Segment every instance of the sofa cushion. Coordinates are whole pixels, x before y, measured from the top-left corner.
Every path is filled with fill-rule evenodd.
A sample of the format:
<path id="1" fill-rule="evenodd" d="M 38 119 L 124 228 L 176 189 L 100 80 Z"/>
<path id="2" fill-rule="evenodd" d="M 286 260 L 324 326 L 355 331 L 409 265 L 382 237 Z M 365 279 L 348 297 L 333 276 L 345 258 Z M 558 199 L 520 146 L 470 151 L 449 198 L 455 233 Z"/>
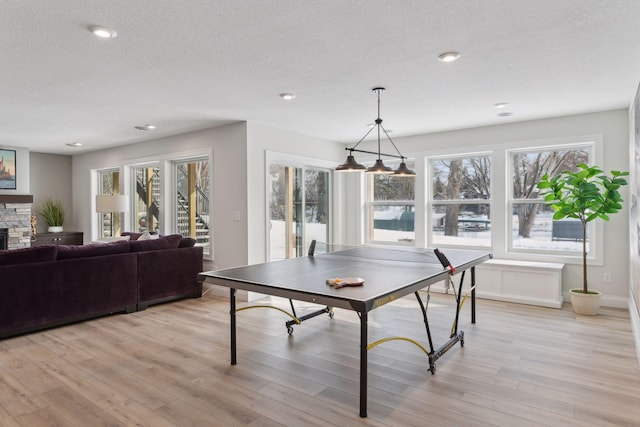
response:
<path id="1" fill-rule="evenodd" d="M 51 261 L 55 261 L 58 249 L 58 246 L 54 245 L 44 245 L 40 246 L 10 250 L 4 250 L 0 251 L 0 266 L 17 264 L 21 264 Z"/>
<path id="2" fill-rule="evenodd" d="M 168 249 L 174 249 L 178 247 L 183 236 L 177 234 L 170 235 L 164 236 L 154 240 L 138 240 L 130 241 L 129 244 L 131 252 L 139 252 L 155 250 Z"/>
<path id="3" fill-rule="evenodd" d="M 82 246 L 78 245 L 59 245 L 58 250 L 57 259 L 61 260 L 66 259 L 88 257 L 110 255 L 129 252 L 129 245 L 128 241 L 116 241 L 111 243 L 99 243 L 86 245 Z"/>
<path id="4" fill-rule="evenodd" d="M 195 246 L 196 240 L 192 238 L 188 237 L 183 237 L 180 241 L 178 248 L 184 248 L 191 247 Z"/>

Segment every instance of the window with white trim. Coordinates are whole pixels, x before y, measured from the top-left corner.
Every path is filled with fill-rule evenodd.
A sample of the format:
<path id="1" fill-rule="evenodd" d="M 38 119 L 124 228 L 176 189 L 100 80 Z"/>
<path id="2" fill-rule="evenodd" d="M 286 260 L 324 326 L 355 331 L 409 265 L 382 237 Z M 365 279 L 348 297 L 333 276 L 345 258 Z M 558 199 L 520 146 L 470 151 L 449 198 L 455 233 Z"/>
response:
<path id="1" fill-rule="evenodd" d="M 430 245 L 460 245 L 476 247 L 491 247 L 491 185 L 492 163 L 490 154 L 470 154 L 463 156 L 452 156 L 437 158 L 430 158 L 429 163 L 429 184 L 430 192 L 429 203 L 431 207 L 430 217 Z"/>
<path id="2" fill-rule="evenodd" d="M 98 238 L 106 238 L 120 235 L 124 221 L 124 213 L 100 212 L 98 218 Z M 101 195 L 120 195 L 120 171 L 118 168 L 97 170 L 97 180 L 98 186 L 96 194 Z"/>
<path id="3" fill-rule="evenodd" d="M 566 219 L 559 221 L 553 220 L 553 210 L 545 204 L 536 186 L 544 174 L 555 175 L 564 171 L 575 171 L 578 164 L 584 163 L 589 164 L 593 147 L 592 143 L 578 145 L 547 147 L 540 149 L 508 150 L 509 175 L 512 179 L 508 194 L 508 211 L 507 220 L 509 224 L 509 250 L 516 251 L 550 253 L 555 252 L 559 254 L 578 253 L 582 252 L 582 230 L 579 220 Z"/>
<path id="4" fill-rule="evenodd" d="M 408 244 L 415 241 L 415 176 L 399 176 L 380 174 L 371 174 L 368 181 L 367 208 L 367 240 L 371 242 L 400 243 Z M 396 170 L 401 160 L 396 161 L 385 161 L 386 165 Z M 406 160 L 407 168 L 412 169 L 416 168 L 413 160 Z"/>

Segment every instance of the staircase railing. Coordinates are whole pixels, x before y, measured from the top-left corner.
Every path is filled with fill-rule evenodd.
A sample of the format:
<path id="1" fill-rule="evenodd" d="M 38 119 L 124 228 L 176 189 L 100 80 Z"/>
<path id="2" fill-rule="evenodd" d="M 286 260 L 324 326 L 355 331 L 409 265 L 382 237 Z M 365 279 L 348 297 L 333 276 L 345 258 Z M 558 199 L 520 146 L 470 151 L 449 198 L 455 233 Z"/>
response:
<path id="1" fill-rule="evenodd" d="M 189 191 L 188 184 L 188 170 L 182 165 L 177 165 L 178 172 L 177 183 L 177 232 L 183 235 L 190 235 L 192 231 L 190 229 L 190 221 L 192 214 L 196 225 L 195 236 L 197 243 L 208 243 L 209 239 L 210 220 L 209 209 L 209 200 L 208 195 L 204 192 L 200 186 L 196 184 L 195 189 L 196 196 L 195 199 L 195 212 L 191 213 L 187 196 Z"/>
<path id="2" fill-rule="evenodd" d="M 153 218 L 155 223 L 157 223 L 159 219 L 159 185 L 154 184 L 159 181 L 159 172 L 154 169 L 152 177 L 152 183 L 151 202 L 150 206 L 147 206 L 147 213 L 150 213 Z M 136 191 L 139 197 L 144 201 L 148 200 L 148 196 L 147 183 L 144 176 L 144 169 L 136 169 Z M 147 224 L 149 224 L 149 220 L 147 217 Z"/>

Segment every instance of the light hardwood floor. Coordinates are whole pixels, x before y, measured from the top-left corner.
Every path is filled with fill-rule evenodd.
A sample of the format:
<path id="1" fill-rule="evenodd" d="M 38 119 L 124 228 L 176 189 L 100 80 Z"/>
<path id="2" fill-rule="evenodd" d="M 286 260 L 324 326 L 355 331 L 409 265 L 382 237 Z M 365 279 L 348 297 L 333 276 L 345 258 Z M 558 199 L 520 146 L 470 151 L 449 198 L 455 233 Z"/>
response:
<path id="1" fill-rule="evenodd" d="M 363 425 L 382 426 L 609 426 L 640 425 L 640 375 L 627 311 L 603 308 L 597 317 L 576 316 L 568 306 L 560 310 L 479 300 L 477 324 L 470 324 L 467 302 L 460 324 L 465 333 L 465 348 L 457 346 L 438 361 L 436 374 L 431 376 L 423 353 L 409 342 L 393 340 L 369 351 L 369 418 L 358 417 L 359 320 L 353 312 L 337 310 L 334 320 L 322 315 L 296 327 L 293 336 L 288 336 L 283 323 L 289 319 L 276 310 L 258 309 L 244 311 L 238 315 L 238 365 L 229 366 L 228 301 L 209 292 L 204 297 L 150 307 L 146 311 L 108 317 L 0 341 L 0 426 L 337 426 Z M 370 341 L 387 336 L 407 336 L 426 341 L 421 315 L 414 298 L 405 298 L 370 313 Z M 436 343 L 447 338 L 452 319 L 452 296 L 433 295 L 428 306 Z M 286 309 L 288 302 L 278 299 L 274 303 Z"/>

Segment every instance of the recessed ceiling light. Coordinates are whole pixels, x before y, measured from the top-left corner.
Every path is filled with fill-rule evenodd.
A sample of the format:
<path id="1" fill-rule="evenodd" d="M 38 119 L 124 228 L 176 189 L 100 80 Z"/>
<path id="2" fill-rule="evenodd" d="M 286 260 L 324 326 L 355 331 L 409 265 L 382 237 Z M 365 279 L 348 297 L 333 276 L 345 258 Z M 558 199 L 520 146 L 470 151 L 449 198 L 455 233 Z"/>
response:
<path id="1" fill-rule="evenodd" d="M 498 117 L 507 117 L 512 115 L 514 113 L 508 112 L 502 112 L 497 114 Z"/>
<path id="2" fill-rule="evenodd" d="M 502 103 L 498 103 L 494 104 L 494 107 L 498 109 L 506 108 L 509 104 L 505 102 L 500 102 Z"/>
<path id="3" fill-rule="evenodd" d="M 146 124 L 148 125 L 138 126 L 133 127 L 138 130 L 145 131 L 153 130 L 157 127 L 154 125 Z"/>
<path id="4" fill-rule="evenodd" d="M 279 96 L 284 100 L 292 100 L 297 96 L 291 93 L 281 93 Z"/>
<path id="5" fill-rule="evenodd" d="M 83 144 L 79 142 L 74 142 L 70 143 L 66 143 L 65 145 L 76 148 L 79 147 L 81 147 Z"/>
<path id="6" fill-rule="evenodd" d="M 441 62 L 452 62 L 456 60 L 460 57 L 460 53 L 451 51 L 452 52 L 446 52 L 439 55 L 438 58 Z"/>
<path id="7" fill-rule="evenodd" d="M 96 25 L 92 25 L 87 28 L 97 37 L 107 39 L 115 38 L 117 36 L 117 32 L 114 30 L 110 28 L 105 27 Z"/>

